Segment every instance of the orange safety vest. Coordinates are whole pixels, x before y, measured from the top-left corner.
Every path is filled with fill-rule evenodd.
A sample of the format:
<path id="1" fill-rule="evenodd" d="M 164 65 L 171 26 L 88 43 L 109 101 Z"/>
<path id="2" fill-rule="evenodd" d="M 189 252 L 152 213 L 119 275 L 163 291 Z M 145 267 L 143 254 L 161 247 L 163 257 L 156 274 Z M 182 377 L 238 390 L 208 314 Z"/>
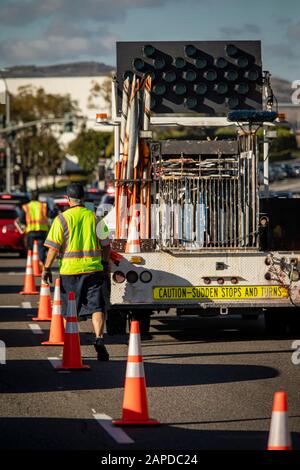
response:
<path id="1" fill-rule="evenodd" d="M 30 202 L 22 206 L 26 216 L 26 233 L 34 231 L 48 231 L 47 205 L 45 202 L 35 201 L 30 201 Z"/>

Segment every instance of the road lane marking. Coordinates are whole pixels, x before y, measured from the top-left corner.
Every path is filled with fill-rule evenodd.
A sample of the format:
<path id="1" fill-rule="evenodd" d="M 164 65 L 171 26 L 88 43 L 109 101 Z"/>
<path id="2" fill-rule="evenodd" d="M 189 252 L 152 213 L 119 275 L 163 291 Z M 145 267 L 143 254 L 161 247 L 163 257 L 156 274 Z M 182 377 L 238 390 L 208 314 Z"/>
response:
<path id="1" fill-rule="evenodd" d="M 43 334 L 43 330 L 41 329 L 39 325 L 35 324 L 30 324 L 28 325 L 30 329 L 31 329 L 34 334 Z"/>
<path id="2" fill-rule="evenodd" d="M 60 358 L 56 357 L 48 357 L 48 359 L 54 369 L 57 369 L 57 366 L 61 366 L 62 362 L 62 360 Z M 59 373 L 62 374 L 70 374 L 71 372 L 71 370 L 59 370 Z"/>
<path id="3" fill-rule="evenodd" d="M 61 364 L 61 360 L 57 357 L 48 357 L 49 362 L 50 362 L 53 367 L 54 368 L 55 368 L 59 365 Z"/>
<path id="4" fill-rule="evenodd" d="M 32 306 L 31 302 L 22 302 L 21 304 L 22 308 L 27 309 L 31 309 L 32 307 Z"/>
<path id="5" fill-rule="evenodd" d="M 130 444 L 134 443 L 134 440 L 133 440 L 120 428 L 113 426 L 111 422 L 112 418 L 109 416 L 105 414 L 93 413 L 94 418 L 95 418 L 98 423 L 116 442 L 120 444 Z"/>

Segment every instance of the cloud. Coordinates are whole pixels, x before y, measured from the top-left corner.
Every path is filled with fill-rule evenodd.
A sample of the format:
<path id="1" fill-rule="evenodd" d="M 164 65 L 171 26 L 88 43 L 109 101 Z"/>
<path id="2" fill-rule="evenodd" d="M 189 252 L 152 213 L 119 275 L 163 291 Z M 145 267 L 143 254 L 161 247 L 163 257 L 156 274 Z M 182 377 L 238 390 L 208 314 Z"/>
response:
<path id="1" fill-rule="evenodd" d="M 276 22 L 281 26 L 286 25 L 292 22 L 292 19 L 287 17 L 278 17 L 277 19 L 276 17 Z"/>
<path id="2" fill-rule="evenodd" d="M 50 19 L 54 17 L 59 17 L 68 21 L 83 21 L 87 19 L 100 22 L 111 21 L 117 21 L 123 18 L 129 8 L 133 7 L 140 8 L 146 7 L 155 8 L 170 2 L 178 2 L 181 0 L 16 0 L 12 2 L 11 0 L 1 0 L 0 7 L 0 15 L 2 23 L 8 26 L 22 26 L 37 22 L 38 20 Z"/>
<path id="3" fill-rule="evenodd" d="M 0 42 L 0 55 L 2 62 L 11 65 L 18 64 L 45 63 L 49 63 L 57 61 L 67 61 L 88 59 L 92 57 L 96 59 L 100 56 L 106 56 L 110 55 L 114 49 L 115 42 L 118 38 L 114 35 L 104 28 L 100 28 L 93 34 L 83 30 L 80 33 L 74 29 L 73 34 L 69 34 L 70 30 L 68 29 L 64 33 L 57 30 L 57 34 L 47 34 L 42 37 L 25 41 L 21 39 L 13 41 Z"/>
<path id="4" fill-rule="evenodd" d="M 300 22 L 293 24 L 288 27 L 288 29 L 287 34 L 290 39 L 300 39 Z"/>
<path id="5" fill-rule="evenodd" d="M 25 64 L 39 62 L 46 62 L 66 60 L 79 60 L 111 55 L 115 47 L 115 42 L 119 39 L 118 34 L 114 34 L 107 28 L 109 23 L 121 22 L 131 8 L 158 8 L 169 2 L 178 2 L 181 0 L 0 0 L 0 15 L 2 24 L 12 29 L 12 39 L 3 37 L 0 43 L 0 55 L 2 64 L 11 65 L 18 63 Z M 31 36 L 27 33 L 32 30 Z"/>
<path id="6" fill-rule="evenodd" d="M 229 27 L 225 26 L 220 28 L 220 31 L 224 36 L 229 37 L 240 36 L 246 34 L 259 34 L 261 33 L 261 29 L 258 25 L 254 24 L 247 23 L 242 27 L 237 27 L 233 26 Z"/>
<path id="7" fill-rule="evenodd" d="M 293 47 L 289 44 L 285 43 L 276 43 L 278 44 L 274 44 L 266 46 L 265 47 L 265 51 L 266 53 L 271 55 L 274 57 L 288 59 L 293 59 L 296 57 L 294 51 Z"/>

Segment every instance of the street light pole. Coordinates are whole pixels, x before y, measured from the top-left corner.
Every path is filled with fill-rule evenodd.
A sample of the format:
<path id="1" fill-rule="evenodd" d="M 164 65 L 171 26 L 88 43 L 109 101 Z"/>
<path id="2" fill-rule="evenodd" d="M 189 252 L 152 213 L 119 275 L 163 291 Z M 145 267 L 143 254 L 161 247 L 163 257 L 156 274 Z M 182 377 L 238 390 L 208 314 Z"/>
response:
<path id="1" fill-rule="evenodd" d="M 10 104 L 10 96 L 6 80 L 2 74 L 5 70 L 0 68 L 0 84 L 1 98 L 0 102 L 5 105 L 5 128 L 9 128 L 11 119 L 10 112 L 11 111 Z M 9 193 L 11 190 L 11 150 L 10 145 L 9 134 L 8 132 L 6 139 L 6 191 Z M 3 101 L 2 94 L 4 91 L 4 99 Z"/>
<path id="2" fill-rule="evenodd" d="M 6 143 L 6 192 L 9 193 L 11 192 L 11 150 L 10 145 L 9 136 L 7 136 Z M 4 79 L 6 86 L 6 127 L 9 127 L 10 123 L 10 95 L 7 86 L 6 82 Z"/>

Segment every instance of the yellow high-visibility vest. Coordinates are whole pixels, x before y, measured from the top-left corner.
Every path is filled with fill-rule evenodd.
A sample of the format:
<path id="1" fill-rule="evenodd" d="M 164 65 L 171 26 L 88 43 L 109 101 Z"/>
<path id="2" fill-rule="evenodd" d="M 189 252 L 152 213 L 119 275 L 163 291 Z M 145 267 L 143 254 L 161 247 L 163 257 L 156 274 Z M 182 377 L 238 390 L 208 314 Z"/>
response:
<path id="1" fill-rule="evenodd" d="M 65 275 L 72 275 L 104 270 L 101 261 L 102 254 L 101 247 L 109 244 L 109 232 L 107 227 L 104 223 L 101 226 L 102 235 L 98 238 L 96 232 L 96 218 L 94 212 L 82 206 L 75 206 L 65 211 L 54 219 L 45 242 L 45 246 L 52 248 L 60 253 L 59 260 L 60 274 Z"/>
<path id="2" fill-rule="evenodd" d="M 48 231 L 49 225 L 48 227 L 47 209 L 47 205 L 45 202 L 35 201 L 30 201 L 30 202 L 22 206 L 23 211 L 24 210 L 26 218 L 26 233 L 34 231 Z"/>

